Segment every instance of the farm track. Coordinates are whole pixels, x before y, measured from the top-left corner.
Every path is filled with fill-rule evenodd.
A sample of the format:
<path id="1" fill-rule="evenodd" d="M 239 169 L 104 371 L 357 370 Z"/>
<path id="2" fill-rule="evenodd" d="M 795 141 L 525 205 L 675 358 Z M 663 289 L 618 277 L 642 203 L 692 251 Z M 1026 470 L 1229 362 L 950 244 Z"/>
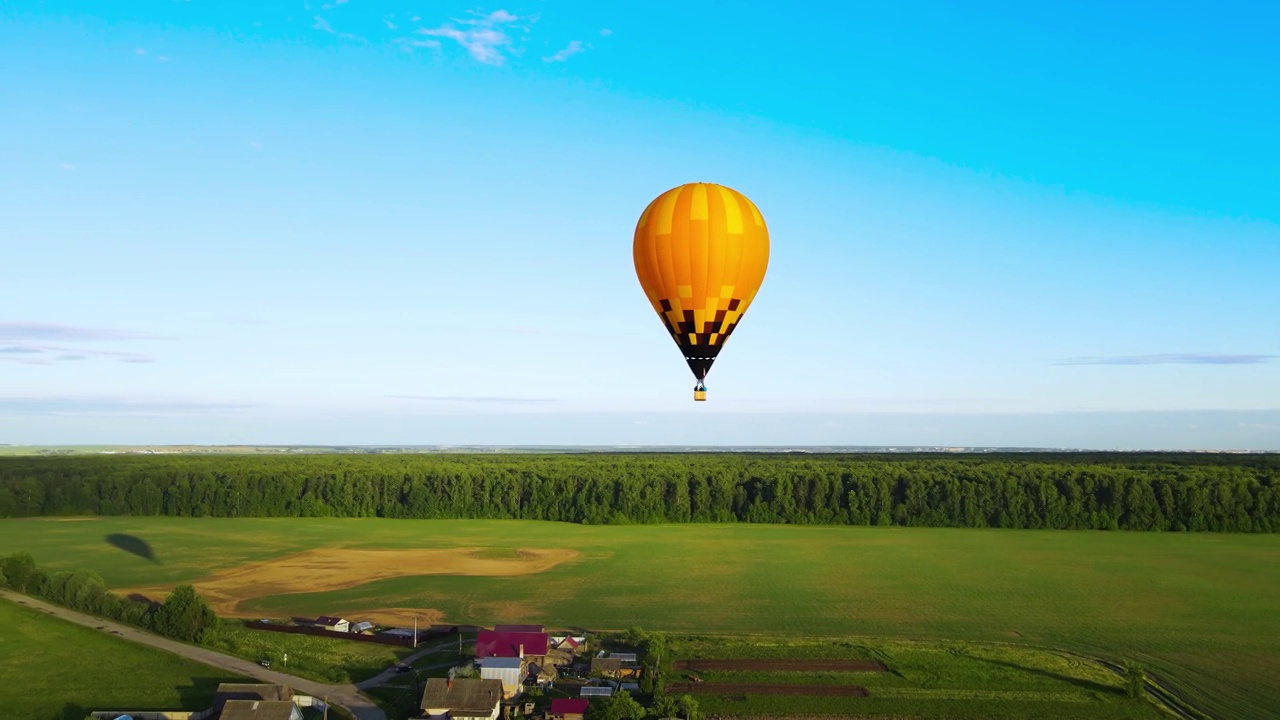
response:
<path id="1" fill-rule="evenodd" d="M 700 682 L 702 683 L 672 683 L 667 685 L 668 692 L 675 693 L 702 694 L 779 695 L 865 697 L 869 694 L 864 687 L 845 685 L 808 685 Z"/>
<path id="2" fill-rule="evenodd" d="M 753 660 L 738 659 L 724 660 L 719 659 L 707 660 L 694 659 L 677 661 L 674 666 L 678 669 L 698 672 L 705 671 L 822 671 L 867 672 L 886 672 L 888 668 L 879 661 L 863 660 Z"/>
<path id="3" fill-rule="evenodd" d="M 264 668 L 256 663 L 209 649 L 172 640 L 133 627 L 64 608 L 33 597 L 6 590 L 0 590 L 0 597 L 36 609 L 63 620 L 117 635 L 123 639 L 157 648 L 207 665 L 265 682 L 285 685 L 299 692 L 320 698 L 327 698 L 330 703 L 345 707 L 359 720 L 386 720 L 386 715 L 374 702 L 362 694 L 355 684 L 330 685 Z M 422 655 L 430 650 L 424 649 Z"/>

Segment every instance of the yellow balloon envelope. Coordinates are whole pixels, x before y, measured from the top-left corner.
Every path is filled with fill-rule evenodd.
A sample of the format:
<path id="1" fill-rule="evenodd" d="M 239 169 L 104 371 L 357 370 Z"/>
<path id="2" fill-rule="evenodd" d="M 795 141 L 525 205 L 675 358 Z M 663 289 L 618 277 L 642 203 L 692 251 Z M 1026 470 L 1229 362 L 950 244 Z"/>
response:
<path id="1" fill-rule="evenodd" d="M 690 183 L 669 190 L 653 200 L 643 212 L 635 230 L 633 252 L 637 275 L 648 299 L 677 344 L 698 381 L 695 391 L 696 400 L 705 400 L 705 378 L 726 340 L 734 331 L 759 290 L 767 268 L 769 253 L 768 231 L 760 211 L 748 198 L 733 189 L 712 183 Z"/>

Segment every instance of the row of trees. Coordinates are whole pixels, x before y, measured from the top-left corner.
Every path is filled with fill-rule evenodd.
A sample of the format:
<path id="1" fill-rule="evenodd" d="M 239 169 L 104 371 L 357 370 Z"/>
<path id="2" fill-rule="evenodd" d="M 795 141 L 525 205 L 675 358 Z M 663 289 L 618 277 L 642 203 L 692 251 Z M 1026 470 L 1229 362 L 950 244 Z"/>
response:
<path id="1" fill-rule="evenodd" d="M 49 573 L 39 568 L 30 554 L 19 552 L 0 559 L 0 586 L 45 599 L 68 608 L 142 628 L 173 639 L 189 642 L 201 642 L 217 625 L 216 615 L 190 585 L 180 585 L 173 590 L 162 604 L 123 598 L 107 589 L 101 577 L 92 570 L 61 571 Z"/>
<path id="2" fill-rule="evenodd" d="M 0 458 L 0 517 L 95 514 L 242 517 L 248 516 L 535 519 L 595 524 L 715 522 L 1257 532 L 1280 532 L 1280 455 L 1133 454 L 871 455 L 773 455 L 711 454 L 183 456 Z"/>

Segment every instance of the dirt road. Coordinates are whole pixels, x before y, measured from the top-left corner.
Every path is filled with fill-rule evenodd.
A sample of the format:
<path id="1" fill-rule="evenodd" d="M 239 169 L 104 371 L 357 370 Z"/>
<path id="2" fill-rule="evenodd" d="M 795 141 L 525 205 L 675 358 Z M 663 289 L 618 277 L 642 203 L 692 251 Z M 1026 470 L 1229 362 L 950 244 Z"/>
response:
<path id="1" fill-rule="evenodd" d="M 371 700 L 362 694 L 354 684 L 328 685 L 264 668 L 256 663 L 220 653 L 212 650 L 167 639 L 133 627 L 87 615 L 7 590 L 0 590 L 0 597 L 43 611 L 61 619 L 95 629 L 101 627 L 104 634 L 114 632 L 125 639 L 167 651 L 210 666 L 270 683 L 286 685 L 297 692 L 319 698 L 327 698 L 330 703 L 344 707 L 361 720 L 387 720 L 384 712 Z M 425 648 L 420 654 L 430 652 L 432 648 Z"/>

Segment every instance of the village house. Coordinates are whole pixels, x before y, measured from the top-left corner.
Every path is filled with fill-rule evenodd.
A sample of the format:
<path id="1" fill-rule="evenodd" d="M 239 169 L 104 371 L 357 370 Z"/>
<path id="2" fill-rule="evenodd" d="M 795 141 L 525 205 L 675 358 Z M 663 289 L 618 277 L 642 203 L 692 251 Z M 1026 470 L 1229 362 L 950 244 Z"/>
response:
<path id="1" fill-rule="evenodd" d="M 558 698 L 552 700 L 549 713 L 549 720 L 583 720 L 585 714 L 589 705 L 589 700 L 585 698 Z"/>
<path id="2" fill-rule="evenodd" d="M 454 720 L 465 718 L 471 720 L 497 720 L 503 693 L 503 685 L 500 680 L 488 679 L 460 678 L 456 679 L 430 678 L 426 683 L 421 702 L 423 717 L 435 720 Z"/>
<path id="3" fill-rule="evenodd" d="M 233 699 L 225 702 L 221 711 L 217 716 L 218 720 L 302 720 L 302 713 L 295 703 L 291 701 L 284 701 Z"/>
<path id="4" fill-rule="evenodd" d="M 301 707 L 324 707 L 316 697 L 295 694 L 288 686 L 265 683 L 220 683 L 216 689 L 212 705 L 207 709 L 193 714 L 187 711 L 145 711 L 140 713 L 115 711 L 91 711 L 89 716 L 102 720 L 115 720 L 122 717 L 149 718 L 183 717 L 198 717 L 210 720 L 301 720 L 304 716 Z"/>
<path id="5" fill-rule="evenodd" d="M 598 674 L 605 677 L 614 678 L 635 678 L 640 676 L 640 668 L 634 665 L 626 664 L 622 659 L 615 657 L 594 657 L 591 659 L 590 670 L 591 674 Z"/>
<path id="6" fill-rule="evenodd" d="M 295 699 L 293 691 L 288 687 L 283 685 L 263 683 L 220 683 L 216 689 L 212 706 L 216 717 L 224 711 L 225 704 L 232 701 L 286 702 L 294 705 Z"/>
<path id="7" fill-rule="evenodd" d="M 520 692 L 524 670 L 524 660 L 518 657 L 513 658 L 490 656 L 479 661 L 481 679 L 495 679 L 501 681 L 503 688 L 503 698 L 513 697 Z"/>
<path id="8" fill-rule="evenodd" d="M 341 618 L 326 616 L 322 616 L 311 622 L 313 626 L 337 632 L 349 632 L 349 622 Z"/>
<path id="9" fill-rule="evenodd" d="M 563 650 L 571 654 L 575 653 L 577 650 L 586 640 L 585 636 L 550 636 L 549 640 L 551 648 Z"/>
<path id="10" fill-rule="evenodd" d="M 526 658 L 542 659 L 547 655 L 549 647 L 548 636 L 545 632 L 537 632 L 482 630 L 477 634 L 475 656 L 478 660 L 489 657 Z"/>

